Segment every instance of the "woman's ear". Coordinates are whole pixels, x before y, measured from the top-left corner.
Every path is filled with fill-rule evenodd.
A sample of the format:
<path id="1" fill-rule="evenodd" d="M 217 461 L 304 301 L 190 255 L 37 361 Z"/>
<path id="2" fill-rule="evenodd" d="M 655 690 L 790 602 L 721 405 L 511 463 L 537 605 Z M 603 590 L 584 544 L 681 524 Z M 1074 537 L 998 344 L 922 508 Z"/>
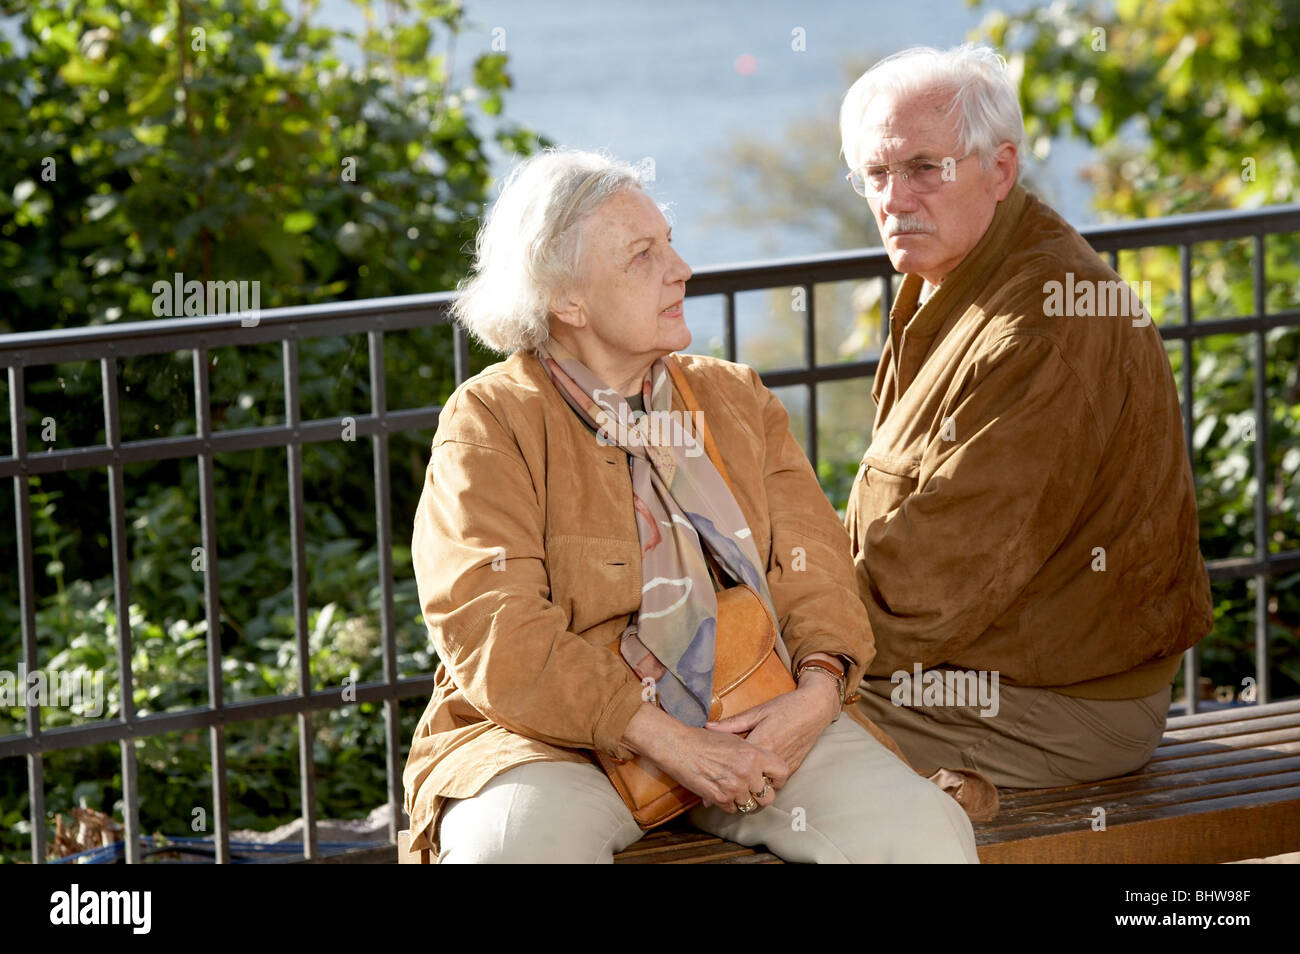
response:
<path id="1" fill-rule="evenodd" d="M 576 329 L 585 327 L 587 318 L 580 301 L 568 291 L 553 295 L 549 304 L 551 315 L 556 319 Z"/>

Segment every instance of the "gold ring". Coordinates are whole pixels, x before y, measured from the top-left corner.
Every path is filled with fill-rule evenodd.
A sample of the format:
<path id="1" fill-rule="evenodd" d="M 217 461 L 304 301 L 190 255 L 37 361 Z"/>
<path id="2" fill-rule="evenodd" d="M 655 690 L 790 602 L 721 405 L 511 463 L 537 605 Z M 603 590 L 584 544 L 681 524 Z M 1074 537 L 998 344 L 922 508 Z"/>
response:
<path id="1" fill-rule="evenodd" d="M 739 812 L 746 814 L 750 813 L 756 810 L 758 806 L 756 801 L 753 797 L 751 792 L 751 797 L 745 804 L 737 806 Z"/>

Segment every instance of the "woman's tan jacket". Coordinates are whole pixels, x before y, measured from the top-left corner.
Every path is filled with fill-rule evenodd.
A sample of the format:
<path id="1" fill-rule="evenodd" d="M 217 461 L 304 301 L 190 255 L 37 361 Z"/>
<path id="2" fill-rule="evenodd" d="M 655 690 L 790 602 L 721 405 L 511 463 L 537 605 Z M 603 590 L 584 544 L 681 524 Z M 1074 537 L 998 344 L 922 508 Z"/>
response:
<path id="1" fill-rule="evenodd" d="M 462 384 L 442 412 L 414 525 L 412 555 L 424 618 L 440 660 L 433 695 L 416 729 L 404 774 L 405 802 L 411 820 L 412 848 L 436 847 L 436 821 L 445 799 L 473 797 L 494 775 L 533 761 L 588 761 L 593 748 L 624 759 L 633 755 L 620 741 L 642 698 L 642 687 L 625 663 L 607 648 L 639 608 L 643 572 L 626 454 L 616 446 L 603 446 L 563 400 L 534 355 L 518 353 Z M 855 687 L 874 652 L 866 611 L 858 596 L 847 534 L 789 429 L 787 412 L 751 368 L 708 357 L 681 354 L 679 361 L 711 428 L 761 558 L 766 560 L 769 587 L 793 666 L 814 651 L 837 653 L 854 660 L 847 683 Z M 675 392 L 674 409 L 685 410 Z"/>

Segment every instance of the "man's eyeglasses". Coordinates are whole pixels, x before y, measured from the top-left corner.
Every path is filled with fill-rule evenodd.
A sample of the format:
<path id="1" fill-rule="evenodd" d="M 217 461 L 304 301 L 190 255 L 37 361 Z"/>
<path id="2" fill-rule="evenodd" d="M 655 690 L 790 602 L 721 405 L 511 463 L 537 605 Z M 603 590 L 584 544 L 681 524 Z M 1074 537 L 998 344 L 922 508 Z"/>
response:
<path id="1" fill-rule="evenodd" d="M 935 191 L 945 182 L 955 178 L 954 168 L 957 163 L 971 156 L 974 152 L 969 152 L 960 158 L 939 160 L 924 158 L 915 159 L 892 165 L 869 165 L 860 167 L 847 174 L 846 178 L 858 194 L 866 198 L 876 197 L 885 191 L 890 175 L 899 175 L 914 193 L 923 194 Z"/>

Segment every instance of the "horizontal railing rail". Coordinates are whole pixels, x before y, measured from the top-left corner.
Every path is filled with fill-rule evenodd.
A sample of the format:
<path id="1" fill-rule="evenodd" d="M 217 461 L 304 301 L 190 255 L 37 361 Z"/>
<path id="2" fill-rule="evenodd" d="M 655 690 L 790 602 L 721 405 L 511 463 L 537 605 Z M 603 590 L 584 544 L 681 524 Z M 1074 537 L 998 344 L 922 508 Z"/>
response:
<path id="1" fill-rule="evenodd" d="M 119 718 L 70 727 L 41 728 L 39 705 L 26 708 L 26 732 L 0 738 L 0 756 L 27 758 L 33 862 L 45 861 L 44 756 L 48 752 L 107 743 L 120 745 L 127 862 L 139 861 L 139 820 L 135 741 L 178 731 L 208 729 L 211 755 L 215 857 L 230 862 L 225 727 L 281 715 L 298 719 L 304 856 L 317 857 L 312 714 L 358 702 L 382 703 L 385 721 L 385 754 L 394 841 L 402 802 L 398 701 L 431 693 L 433 675 L 398 678 L 394 611 L 388 446 L 392 434 L 435 427 L 442 407 L 387 408 L 384 334 L 447 323 L 451 292 L 263 310 L 252 325 L 237 315 L 162 319 L 0 336 L 0 367 L 7 368 L 13 453 L 0 457 L 0 477 L 13 479 L 23 662 L 30 672 L 38 665 L 30 477 L 71 470 L 103 469 L 108 477 L 121 706 Z M 345 702 L 340 691 L 310 689 L 302 455 L 303 445 L 337 439 L 344 417 L 301 420 L 298 344 L 305 339 L 365 333 L 369 349 L 371 412 L 347 415 L 359 437 L 369 437 L 373 451 L 383 680 L 354 686 L 355 697 Z M 1212 334 L 1252 334 L 1255 342 L 1255 556 L 1209 561 L 1213 580 L 1255 579 L 1257 701 L 1269 700 L 1267 606 L 1269 582 L 1276 575 L 1300 569 L 1300 551 L 1268 553 L 1268 496 L 1260 491 L 1267 458 L 1266 331 L 1300 325 L 1300 310 L 1266 311 L 1263 245 L 1268 235 L 1300 231 L 1300 203 L 1246 211 L 1213 212 L 1086 229 L 1083 235 L 1116 266 L 1120 251 L 1169 245 L 1180 249 L 1182 323 L 1160 325 L 1162 337 L 1182 344 L 1181 391 L 1186 442 L 1192 452 L 1193 341 Z M 140 716 L 132 703 L 129 566 L 125 525 L 124 467 L 136 463 L 193 458 L 199 463 L 200 536 L 208 556 L 203 573 L 207 647 L 208 706 Z M 284 447 L 288 457 L 295 628 L 299 693 L 228 702 L 224 697 L 213 461 L 216 453 Z M 848 252 L 700 268 L 687 285 L 688 297 L 722 296 L 723 355 L 737 360 L 736 296 L 742 292 L 795 287 L 805 289 L 803 364 L 761 373 L 768 387 L 804 387 L 806 450 L 815 467 L 819 459 L 817 385 L 874 376 L 879 357 L 829 364 L 817 362 L 815 285 L 846 281 L 879 280 L 882 341 L 896 277 L 883 248 Z M 105 443 L 33 453 L 27 446 L 25 368 L 77 361 L 98 361 L 102 377 Z M 193 353 L 195 434 L 123 441 L 118 396 L 118 362 L 127 357 L 189 351 Z M 283 425 L 214 431 L 207 358 L 214 348 L 280 344 L 286 416 Z M 1195 243 L 1248 237 L 1254 240 L 1254 309 L 1249 315 L 1196 322 L 1191 302 L 1191 248 Z M 453 328 L 455 381 L 460 384 L 470 375 L 470 344 L 461 329 Z M 1195 650 L 1185 654 L 1189 707 L 1195 712 L 1198 660 Z"/>

